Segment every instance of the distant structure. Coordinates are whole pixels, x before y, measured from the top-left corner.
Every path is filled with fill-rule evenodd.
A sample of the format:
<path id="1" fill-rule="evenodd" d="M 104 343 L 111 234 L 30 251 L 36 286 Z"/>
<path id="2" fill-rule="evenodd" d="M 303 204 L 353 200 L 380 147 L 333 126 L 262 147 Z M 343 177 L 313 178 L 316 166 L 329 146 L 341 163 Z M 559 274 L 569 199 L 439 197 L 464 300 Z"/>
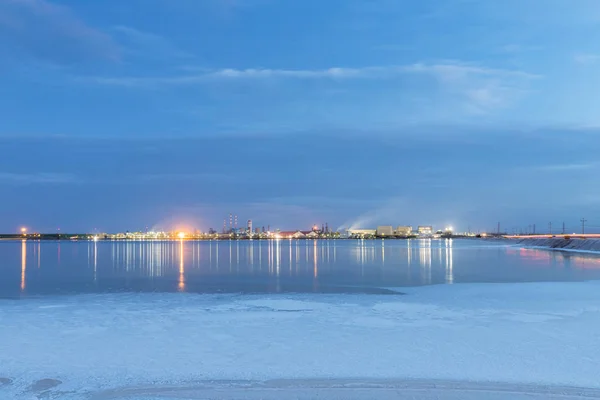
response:
<path id="1" fill-rule="evenodd" d="M 418 226 L 418 231 L 419 235 L 432 235 L 433 233 L 433 227 L 431 226 Z"/>
<path id="2" fill-rule="evenodd" d="M 253 225 L 252 220 L 248 220 L 247 223 L 247 231 L 248 233 L 252 233 L 253 231 Z"/>
<path id="3" fill-rule="evenodd" d="M 396 229 L 395 234 L 398 236 L 410 236 L 412 233 L 412 227 L 410 226 L 398 226 Z"/>
<path id="4" fill-rule="evenodd" d="M 307 238 L 306 234 L 304 232 L 300 231 L 282 231 L 277 233 L 276 237 L 282 239 L 303 239 Z"/>
<path id="5" fill-rule="evenodd" d="M 349 229 L 347 234 L 354 236 L 375 236 L 377 232 L 375 229 Z"/>
<path id="6" fill-rule="evenodd" d="M 380 236 L 392 236 L 394 235 L 394 231 L 392 226 L 378 226 L 376 232 L 377 235 Z"/>

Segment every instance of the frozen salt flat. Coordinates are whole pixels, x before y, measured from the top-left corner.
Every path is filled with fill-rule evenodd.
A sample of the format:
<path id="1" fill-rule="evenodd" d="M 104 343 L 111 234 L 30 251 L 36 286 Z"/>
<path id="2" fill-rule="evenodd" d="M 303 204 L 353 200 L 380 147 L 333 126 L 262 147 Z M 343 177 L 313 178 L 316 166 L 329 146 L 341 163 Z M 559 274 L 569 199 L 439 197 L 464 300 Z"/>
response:
<path id="1" fill-rule="evenodd" d="M 406 295 L 315 294 L 263 295 L 112 294 L 30 298 L 18 301 L 0 301 L 0 377 L 10 378 L 14 382 L 0 385 L 0 399 L 29 399 L 41 395 L 62 399 L 279 398 L 280 390 L 291 390 L 296 398 L 365 398 L 369 392 L 375 398 L 396 398 L 400 390 L 407 390 L 417 398 L 479 398 L 476 393 L 486 393 L 486 399 L 513 393 L 508 398 L 529 394 L 549 399 L 552 392 L 578 397 L 582 392 L 578 387 L 600 389 L 600 282 L 572 283 L 466 284 L 401 289 Z M 373 391 L 358 387 L 350 393 L 345 389 L 313 384 L 317 382 L 387 382 L 387 386 Z M 452 390 L 440 384 L 445 397 L 437 397 L 437 388 L 414 389 L 415 383 L 437 386 L 435 382 L 471 382 Z M 53 387 L 38 391 L 32 386 L 37 381 L 51 379 L 62 382 Z M 264 381 L 292 379 L 297 383 L 264 388 Z M 252 396 L 240 394 L 239 384 L 255 385 Z M 568 387 L 544 392 L 540 385 Z M 588 391 L 588 397 L 600 396 L 596 391 Z"/>

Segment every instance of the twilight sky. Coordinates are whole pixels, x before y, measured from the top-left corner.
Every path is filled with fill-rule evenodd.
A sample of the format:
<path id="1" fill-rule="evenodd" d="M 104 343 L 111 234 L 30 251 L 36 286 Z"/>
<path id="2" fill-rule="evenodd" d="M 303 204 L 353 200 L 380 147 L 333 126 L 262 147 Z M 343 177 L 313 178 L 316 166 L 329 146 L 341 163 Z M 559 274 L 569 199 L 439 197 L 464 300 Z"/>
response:
<path id="1" fill-rule="evenodd" d="M 453 225 L 459 229 L 490 230 L 500 221 L 508 232 L 536 223 L 539 231 L 566 223 L 568 230 L 579 229 L 579 218 L 586 216 L 591 230 L 600 231 L 600 111 L 600 2 L 594 0 L 105 0 L 0 0 L 0 232 L 13 232 L 23 225 L 37 231 L 106 231 L 188 227 L 220 229 L 229 212 L 239 215 L 240 224 L 252 218 L 255 225 L 294 229 L 328 222 L 332 227 L 418 224 Z"/>

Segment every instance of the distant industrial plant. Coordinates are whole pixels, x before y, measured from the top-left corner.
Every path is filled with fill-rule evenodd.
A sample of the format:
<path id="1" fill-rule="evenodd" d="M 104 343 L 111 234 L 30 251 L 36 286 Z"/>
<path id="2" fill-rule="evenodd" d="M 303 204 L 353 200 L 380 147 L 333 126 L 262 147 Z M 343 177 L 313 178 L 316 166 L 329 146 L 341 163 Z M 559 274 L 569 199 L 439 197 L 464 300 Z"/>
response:
<path id="1" fill-rule="evenodd" d="M 390 225 L 383 225 L 378 227 L 375 229 L 348 229 L 344 236 L 351 238 L 431 238 L 452 236 L 456 235 L 452 227 L 447 227 L 442 230 L 434 230 L 433 226 L 428 225 L 418 226 L 415 231 L 412 226 L 398 226 L 395 228 Z M 461 236 L 469 236 L 469 234 L 461 234 Z"/>
<path id="2" fill-rule="evenodd" d="M 183 230 L 161 231 L 150 230 L 113 233 L 91 233 L 78 234 L 56 233 L 28 233 L 27 228 L 22 228 L 18 234 L 0 235 L 0 238 L 11 239 L 16 238 L 42 240 L 170 240 L 235 240 L 290 239 L 385 239 L 433 238 L 452 237 L 463 237 L 476 236 L 475 234 L 467 233 L 458 234 L 450 227 L 435 230 L 432 225 L 420 225 L 416 229 L 408 225 L 399 225 L 395 227 L 391 225 L 382 225 L 375 228 L 355 228 L 332 230 L 328 223 L 312 225 L 311 229 L 282 230 L 278 229 L 272 229 L 270 225 L 255 226 L 252 219 L 247 220 L 245 226 L 238 227 L 238 216 L 231 212 L 223 221 L 223 226 L 220 232 L 210 227 L 207 232 Z"/>

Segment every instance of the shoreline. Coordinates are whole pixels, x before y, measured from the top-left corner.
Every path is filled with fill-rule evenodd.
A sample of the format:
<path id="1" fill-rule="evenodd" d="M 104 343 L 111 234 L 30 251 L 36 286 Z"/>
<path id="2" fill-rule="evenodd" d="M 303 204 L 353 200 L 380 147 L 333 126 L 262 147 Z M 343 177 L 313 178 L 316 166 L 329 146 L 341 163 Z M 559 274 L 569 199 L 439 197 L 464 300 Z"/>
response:
<path id="1" fill-rule="evenodd" d="M 89 236 L 67 237 L 61 237 L 59 238 L 51 236 L 33 237 L 21 237 L 17 236 L 11 237 L 4 237 L 0 235 L 0 242 L 19 242 L 23 241 L 42 242 L 140 242 L 221 242 L 237 241 L 248 242 L 256 241 L 260 242 L 279 241 L 383 241 L 387 240 L 396 241 L 423 240 L 467 240 L 490 241 L 502 241 L 506 243 L 506 239 L 493 237 L 479 238 L 468 236 L 461 236 L 423 237 L 379 237 L 365 238 L 343 237 L 292 238 L 288 237 L 274 238 L 246 238 L 242 237 L 234 238 L 227 237 L 227 238 L 167 238 L 100 238 L 95 239 Z"/>
<path id="2" fill-rule="evenodd" d="M 554 386 L 529 384 L 419 379 L 292 379 L 288 380 L 199 382 L 190 385 L 137 387 L 114 389 L 93 393 L 89 396 L 93 400 L 114 400 L 156 397 L 163 399 L 219 399 L 278 400 L 285 396 L 292 396 L 299 399 L 323 398 L 356 400 L 377 399 L 385 400 L 402 398 L 419 399 L 478 399 L 482 396 L 492 396 L 496 399 L 546 399 L 559 398 L 564 400 L 585 398 L 592 399 L 600 399 L 600 389 L 568 386 Z"/>
<path id="3" fill-rule="evenodd" d="M 517 247 L 532 249 L 549 250 L 585 254 L 595 254 L 600 255 L 600 239 L 560 238 L 526 238 L 526 239 L 518 239 L 514 245 Z"/>
<path id="4" fill-rule="evenodd" d="M 593 255 L 600 255 L 600 250 L 582 250 L 574 249 L 558 248 L 554 248 L 543 246 L 522 246 L 514 246 L 520 248 L 534 250 L 542 250 L 560 252 L 565 253 L 569 253 Z"/>

